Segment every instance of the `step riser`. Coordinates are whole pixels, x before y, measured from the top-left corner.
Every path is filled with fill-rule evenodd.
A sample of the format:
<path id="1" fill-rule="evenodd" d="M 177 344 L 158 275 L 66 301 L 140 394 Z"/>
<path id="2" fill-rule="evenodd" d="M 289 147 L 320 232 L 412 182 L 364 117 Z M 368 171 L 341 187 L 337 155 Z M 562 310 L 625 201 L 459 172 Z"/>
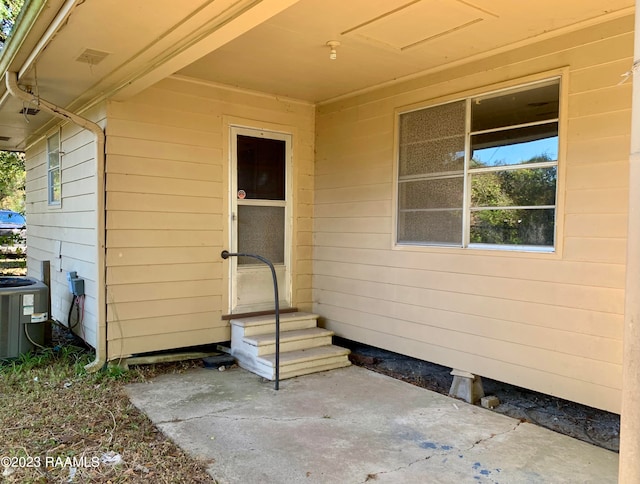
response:
<path id="1" fill-rule="evenodd" d="M 331 345 L 333 332 L 317 328 L 318 315 L 298 312 L 280 316 L 280 379 L 284 379 L 349 366 L 348 350 Z M 231 344 L 231 353 L 237 360 L 240 366 L 264 378 L 271 380 L 275 380 L 275 320 L 268 316 L 243 318 L 230 321 L 232 337 Z"/>
<path id="2" fill-rule="evenodd" d="M 291 341 L 280 341 L 280 352 L 294 351 L 313 348 L 332 344 L 332 335 Z M 275 353 L 275 343 L 257 346 L 249 344 L 243 341 L 241 347 L 243 353 L 253 355 L 256 357 L 273 354 Z"/>
<path id="3" fill-rule="evenodd" d="M 236 325 L 231 325 L 232 344 L 239 344 L 246 337 L 258 336 L 268 334 L 275 334 L 275 324 L 270 325 L 261 325 L 257 327 L 244 327 Z M 290 331 L 315 328 L 316 326 L 315 321 L 311 320 L 306 320 L 302 326 L 299 321 L 295 321 L 290 324 L 281 324 L 281 336 L 287 332 Z M 270 328 L 270 330 L 265 330 L 265 328 Z"/>
<path id="4" fill-rule="evenodd" d="M 335 361 L 327 363 L 323 360 L 319 360 L 319 364 L 298 369 L 299 370 L 284 370 L 281 367 L 279 378 L 281 380 L 309 374 L 324 371 L 350 366 L 351 364 L 349 360 L 345 357 L 340 361 Z M 260 365 L 255 366 L 239 361 L 240 366 L 260 376 L 269 380 L 275 380 L 275 368 Z"/>
<path id="5" fill-rule="evenodd" d="M 233 324 L 232 321 L 232 331 L 239 330 L 243 336 L 251 336 L 275 333 L 275 322 L 271 323 L 245 327 Z M 281 334 L 282 332 L 313 328 L 317 327 L 317 320 L 309 318 L 310 319 L 290 320 L 281 320 L 280 325 Z"/>
<path id="6" fill-rule="evenodd" d="M 324 366 L 336 364 L 343 364 L 349 362 L 347 355 L 341 355 L 339 356 L 329 357 L 285 365 L 280 365 L 280 370 L 281 374 L 288 373 L 292 373 L 305 370 L 311 368 L 323 367 Z M 275 370 L 274 365 L 259 359 L 256 362 L 256 367 L 263 369 L 267 373 L 271 371 L 275 375 Z"/>
<path id="7" fill-rule="evenodd" d="M 245 348 L 245 346 L 255 347 L 257 345 L 251 342 L 252 336 L 262 336 L 266 334 L 275 334 L 275 328 L 271 332 L 248 335 L 244 332 L 244 328 L 237 326 L 231 326 L 231 349 L 239 349 L 242 351 L 252 352 L 251 348 Z M 284 330 L 280 327 L 280 350 L 283 351 L 286 341 L 283 341 L 289 331 L 293 331 L 307 329 L 312 329 L 316 327 L 315 325 L 307 327 Z M 271 345 L 272 349 L 271 352 L 275 354 L 275 342 Z M 265 354 L 263 351 L 259 354 Z"/>
<path id="8" fill-rule="evenodd" d="M 320 366 L 314 367 L 304 370 L 293 372 L 286 372 L 280 375 L 280 379 L 287 379 L 314 373 L 347 367 L 351 364 L 348 359 L 343 362 Z M 275 380 L 275 376 L 271 380 Z"/>

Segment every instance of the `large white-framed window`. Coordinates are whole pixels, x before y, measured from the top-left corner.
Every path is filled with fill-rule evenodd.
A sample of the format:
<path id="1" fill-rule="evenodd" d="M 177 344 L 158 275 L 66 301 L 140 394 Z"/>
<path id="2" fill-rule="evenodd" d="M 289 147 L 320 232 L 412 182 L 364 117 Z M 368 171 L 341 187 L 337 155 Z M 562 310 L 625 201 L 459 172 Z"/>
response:
<path id="1" fill-rule="evenodd" d="M 47 167 L 48 172 L 47 177 L 48 204 L 54 206 L 61 205 L 61 165 L 60 134 L 59 130 L 47 138 Z"/>
<path id="2" fill-rule="evenodd" d="M 559 142 L 560 78 L 554 78 L 505 90 L 399 113 L 396 244 L 548 251 L 555 250 L 557 182 Z"/>

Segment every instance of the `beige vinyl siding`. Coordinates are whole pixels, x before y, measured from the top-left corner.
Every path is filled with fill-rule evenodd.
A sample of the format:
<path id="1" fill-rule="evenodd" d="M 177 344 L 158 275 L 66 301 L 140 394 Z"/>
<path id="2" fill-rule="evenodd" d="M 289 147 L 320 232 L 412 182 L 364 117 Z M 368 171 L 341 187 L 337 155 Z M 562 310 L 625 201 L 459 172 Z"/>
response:
<path id="1" fill-rule="evenodd" d="M 26 150 L 25 159 L 27 172 L 26 197 L 28 250 L 28 275 L 41 279 L 41 261 L 50 261 L 51 273 L 51 287 L 52 317 L 66 324 L 72 296 L 68 289 L 67 272 L 76 271 L 85 281 L 85 303 L 83 324 L 74 330 L 95 348 L 97 338 L 98 310 L 96 300 L 97 293 L 96 238 L 96 181 L 95 138 L 91 133 L 71 124 L 64 124 L 61 129 L 61 192 L 62 200 L 60 206 L 49 206 L 47 200 L 47 148 L 46 137 L 36 141 Z M 104 106 L 99 106 L 82 115 L 100 124 L 104 124 L 106 114 Z"/>
<path id="2" fill-rule="evenodd" d="M 314 310 L 323 316 L 326 326 L 341 336 L 615 412 L 620 410 L 628 167 L 630 131 L 631 82 L 620 84 L 621 75 L 631 68 L 633 49 L 633 18 L 627 17 L 544 41 L 319 106 L 317 112 L 314 271 Z M 460 98 L 539 78 L 545 73 L 565 73 L 561 137 L 563 149 L 559 162 L 558 232 L 557 251 L 551 254 L 427 247 L 394 247 L 394 159 L 395 113 L 405 106 Z"/>
<path id="3" fill-rule="evenodd" d="M 228 246 L 228 172 L 226 119 L 244 119 L 250 125 L 281 125 L 283 131 L 294 131 L 294 200 L 292 285 L 294 306 L 311 309 L 311 263 L 313 191 L 314 109 L 311 105 L 179 78 L 168 78 L 125 102 L 111 102 L 108 107 L 107 156 L 107 289 L 108 352 L 110 359 L 146 352 L 226 341 L 230 339 L 229 324 L 220 317 L 228 312 L 228 274 L 219 253 Z"/>

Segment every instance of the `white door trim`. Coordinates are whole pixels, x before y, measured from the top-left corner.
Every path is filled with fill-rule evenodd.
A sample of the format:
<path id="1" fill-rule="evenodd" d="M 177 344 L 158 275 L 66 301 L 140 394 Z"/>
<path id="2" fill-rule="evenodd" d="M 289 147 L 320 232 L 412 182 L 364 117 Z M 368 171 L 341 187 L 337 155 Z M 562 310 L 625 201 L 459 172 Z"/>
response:
<path id="1" fill-rule="evenodd" d="M 274 264 L 278 275 L 279 299 L 281 307 L 290 306 L 292 301 L 291 274 L 292 248 L 293 202 L 292 198 L 293 140 L 292 133 L 229 123 L 228 127 L 229 141 L 229 246 L 231 252 L 238 252 L 237 227 L 237 219 L 239 201 L 238 197 L 237 174 L 237 136 L 242 135 L 260 138 L 281 140 L 285 142 L 285 201 L 243 200 L 240 205 L 267 206 L 281 206 L 285 207 L 284 248 L 284 264 Z M 239 268 L 237 258 L 231 257 L 229 265 L 229 305 L 230 313 L 248 312 L 272 309 L 274 304 L 270 269 L 264 264 Z M 269 296 L 266 303 L 238 304 L 238 298 L 243 289 L 241 279 L 250 280 L 265 280 L 265 273 L 268 277 L 269 284 L 268 291 Z"/>

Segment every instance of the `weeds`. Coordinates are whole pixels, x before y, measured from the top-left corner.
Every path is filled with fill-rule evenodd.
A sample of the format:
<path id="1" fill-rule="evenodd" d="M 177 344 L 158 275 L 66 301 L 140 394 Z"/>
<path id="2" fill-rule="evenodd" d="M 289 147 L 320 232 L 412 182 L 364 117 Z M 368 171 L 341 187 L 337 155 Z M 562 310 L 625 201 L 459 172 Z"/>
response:
<path id="1" fill-rule="evenodd" d="M 213 482 L 204 470 L 204 464 L 189 457 L 161 434 L 146 417 L 130 403 L 123 389 L 124 383 L 142 381 L 159 373 L 184 370 L 186 364 L 160 365 L 127 371 L 114 365 L 96 373 L 87 373 L 83 367 L 92 360 L 92 355 L 82 348 L 70 344 L 33 354 L 26 354 L 15 360 L 3 362 L 0 366 L 0 457 L 14 458 L 18 466 L 0 467 L 5 482 L 36 483 L 61 482 Z M 28 463 L 41 465 L 28 467 Z"/>

